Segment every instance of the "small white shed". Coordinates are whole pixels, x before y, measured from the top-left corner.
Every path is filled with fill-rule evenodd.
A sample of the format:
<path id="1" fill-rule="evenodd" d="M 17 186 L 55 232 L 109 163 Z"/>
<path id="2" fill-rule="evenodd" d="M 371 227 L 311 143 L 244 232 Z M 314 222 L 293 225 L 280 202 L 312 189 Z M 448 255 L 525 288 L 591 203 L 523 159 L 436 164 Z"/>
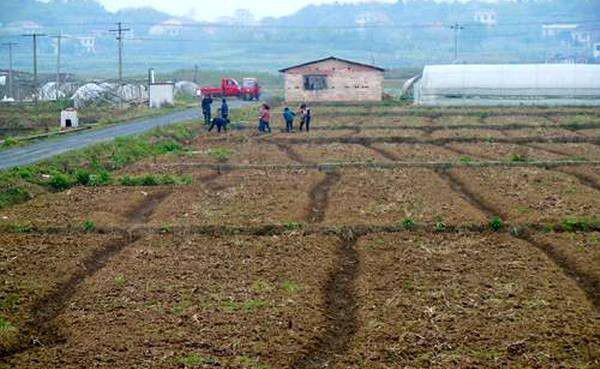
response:
<path id="1" fill-rule="evenodd" d="M 61 121 L 60 119 L 61 129 L 77 128 L 78 126 L 78 115 L 77 110 L 76 110 L 72 108 L 68 108 L 68 109 L 61 111 Z"/>
<path id="2" fill-rule="evenodd" d="M 149 85 L 149 108 L 160 108 L 166 105 L 173 105 L 174 103 L 175 87 L 174 83 L 153 83 Z"/>

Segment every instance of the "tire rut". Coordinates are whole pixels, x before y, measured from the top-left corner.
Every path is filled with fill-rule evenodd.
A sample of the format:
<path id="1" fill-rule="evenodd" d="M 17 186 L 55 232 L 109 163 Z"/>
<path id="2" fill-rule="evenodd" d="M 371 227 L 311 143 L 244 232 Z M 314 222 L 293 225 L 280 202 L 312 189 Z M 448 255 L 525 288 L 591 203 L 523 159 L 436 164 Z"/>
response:
<path id="1" fill-rule="evenodd" d="M 140 239 L 139 235 L 134 234 L 135 228 L 148 221 L 155 209 L 169 194 L 167 191 L 150 195 L 139 204 L 131 209 L 127 214 L 129 226 L 126 232 L 122 232 L 117 240 L 112 240 L 106 243 L 82 261 L 82 268 L 73 274 L 66 280 L 60 283 L 48 294 L 42 297 L 34 303 L 31 309 L 31 317 L 24 326 L 19 344 L 13 349 L 4 352 L 0 351 L 0 363 L 5 362 L 13 356 L 30 350 L 37 346 L 52 346 L 64 343 L 67 339 L 61 335 L 59 329 L 54 325 L 54 321 L 64 310 L 68 302 L 75 294 L 86 280 L 94 276 L 101 270 L 115 257 L 128 247 Z"/>
<path id="2" fill-rule="evenodd" d="M 358 236 L 350 234 L 342 238 L 338 251 L 338 261 L 334 269 L 330 274 L 324 290 L 325 314 L 327 321 L 327 325 L 322 335 L 315 337 L 302 355 L 294 361 L 290 369 L 318 369 L 331 367 L 343 357 L 349 349 L 352 340 L 358 329 L 357 313 L 358 307 L 355 290 L 355 282 L 360 269 L 358 253 L 355 248 Z"/>

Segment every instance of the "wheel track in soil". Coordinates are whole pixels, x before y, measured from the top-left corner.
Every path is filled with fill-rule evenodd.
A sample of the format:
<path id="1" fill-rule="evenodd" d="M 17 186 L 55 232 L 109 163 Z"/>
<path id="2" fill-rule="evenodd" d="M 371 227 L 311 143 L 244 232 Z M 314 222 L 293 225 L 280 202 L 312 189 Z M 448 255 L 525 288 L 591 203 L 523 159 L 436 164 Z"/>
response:
<path id="1" fill-rule="evenodd" d="M 343 357 L 350 347 L 350 342 L 358 330 L 357 309 L 357 304 L 354 284 L 359 272 L 359 258 L 355 246 L 359 237 L 350 230 L 346 230 L 340 238 L 340 244 L 337 251 L 338 256 L 336 264 L 330 273 L 323 292 L 326 322 L 326 327 L 321 335 L 313 337 L 310 344 L 305 348 L 305 352 L 294 361 L 290 367 L 292 369 L 300 369 L 323 368 Z M 341 179 L 340 171 L 328 171 L 323 180 L 316 184 L 309 192 L 309 203 L 305 220 L 308 224 L 318 224 L 323 222 L 329 202 L 329 197 L 331 190 Z M 290 159 L 299 163 L 309 163 L 303 157 L 289 146 L 285 145 L 277 145 Z"/>
<path id="2" fill-rule="evenodd" d="M 511 235 L 511 237 L 518 239 L 541 251 L 568 277 L 574 281 L 580 289 L 584 292 L 588 299 L 597 311 L 600 311 L 600 280 L 592 274 L 579 270 L 578 266 L 556 247 L 549 243 L 537 240 L 530 235 L 526 234 Z M 457 176 L 453 174 L 451 170 L 433 170 L 442 180 L 448 184 L 455 193 L 474 207 L 490 218 L 494 216 L 499 216 L 505 219 L 509 218 L 503 210 L 492 205 L 481 195 L 473 191 Z M 399 160 L 394 154 L 382 149 L 372 147 L 372 149 L 391 160 Z"/>
<path id="3" fill-rule="evenodd" d="M 75 294 L 84 282 L 98 273 L 112 260 L 127 248 L 140 239 L 141 235 L 135 235 L 135 229 L 147 222 L 154 211 L 170 194 L 169 192 L 159 192 L 149 195 L 139 204 L 133 207 L 127 214 L 129 227 L 126 232 L 121 232 L 119 239 L 109 241 L 82 261 L 83 268 L 72 275 L 66 280 L 58 284 L 52 291 L 35 302 L 31 308 L 32 316 L 23 328 L 19 344 L 13 349 L 0 353 L 0 364 L 6 362 L 14 356 L 28 351 L 38 346 L 52 346 L 61 344 L 66 342 L 66 338 L 61 335 L 58 328 L 54 326 L 54 321 L 64 310 L 68 302 Z"/>

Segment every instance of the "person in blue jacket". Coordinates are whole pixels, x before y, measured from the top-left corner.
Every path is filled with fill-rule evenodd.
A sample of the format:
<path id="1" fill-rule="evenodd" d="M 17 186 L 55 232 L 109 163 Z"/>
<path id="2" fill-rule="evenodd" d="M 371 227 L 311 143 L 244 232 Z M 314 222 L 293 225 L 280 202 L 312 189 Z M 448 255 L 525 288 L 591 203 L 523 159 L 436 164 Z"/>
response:
<path id="1" fill-rule="evenodd" d="M 211 113 L 213 100 L 210 94 L 208 94 L 203 97 L 201 104 L 203 114 L 205 123 L 205 125 L 209 125 L 211 122 Z"/>
<path id="2" fill-rule="evenodd" d="M 284 107 L 283 117 L 286 124 L 286 132 L 289 133 L 293 131 L 293 122 L 296 115 L 289 107 Z"/>
<path id="3" fill-rule="evenodd" d="M 222 99 L 222 104 L 220 109 L 221 111 L 221 118 L 226 119 L 224 120 L 229 121 L 229 107 L 225 98 Z"/>

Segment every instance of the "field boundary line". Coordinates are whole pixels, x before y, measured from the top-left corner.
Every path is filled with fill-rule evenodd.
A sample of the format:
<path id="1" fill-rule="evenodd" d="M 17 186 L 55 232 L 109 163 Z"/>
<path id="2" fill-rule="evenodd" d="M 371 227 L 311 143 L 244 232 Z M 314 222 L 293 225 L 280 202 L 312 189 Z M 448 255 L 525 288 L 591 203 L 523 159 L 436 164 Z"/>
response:
<path id="1" fill-rule="evenodd" d="M 505 168 L 519 168 L 534 167 L 551 168 L 571 166 L 600 166 L 600 161 L 566 160 L 559 161 L 531 161 L 519 162 L 497 161 L 475 161 L 467 162 L 455 161 L 433 162 L 404 161 L 386 162 L 347 162 L 325 163 L 271 164 L 221 164 L 198 162 L 188 162 L 169 164 L 153 164 L 149 167 L 155 170 L 161 169 L 178 168 L 198 168 L 222 171 L 245 170 L 293 170 L 312 169 L 322 171 L 328 171 L 347 168 L 356 169 L 388 169 L 411 168 L 429 168 L 434 169 L 457 168 L 486 168 L 490 167 Z"/>

